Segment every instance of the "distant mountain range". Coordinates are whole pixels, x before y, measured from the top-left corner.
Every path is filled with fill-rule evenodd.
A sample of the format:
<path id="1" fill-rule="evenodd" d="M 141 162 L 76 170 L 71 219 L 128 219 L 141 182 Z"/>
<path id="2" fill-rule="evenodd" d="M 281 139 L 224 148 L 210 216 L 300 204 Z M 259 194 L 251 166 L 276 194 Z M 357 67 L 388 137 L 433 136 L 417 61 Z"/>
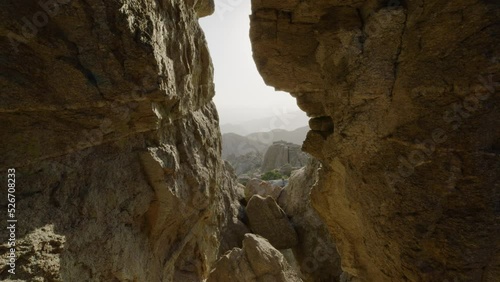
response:
<path id="1" fill-rule="evenodd" d="M 239 135 L 244 136 L 254 133 L 259 132 L 268 132 L 277 129 L 292 131 L 298 128 L 303 127 L 308 125 L 308 118 L 304 112 L 300 111 L 295 111 L 288 113 L 284 113 L 265 118 L 256 119 L 243 122 L 236 124 L 221 124 L 221 131 L 223 134 L 228 133 L 235 133 Z"/>
<path id="2" fill-rule="evenodd" d="M 299 145 L 302 145 L 303 141 L 304 141 L 308 131 L 309 131 L 309 126 L 304 126 L 291 131 L 280 129 L 275 129 L 271 131 L 254 133 L 247 135 L 246 137 L 251 140 L 270 145 L 274 142 L 280 141 L 284 141 Z"/>
<path id="3" fill-rule="evenodd" d="M 255 132 L 245 136 L 234 133 L 226 133 L 222 135 L 222 155 L 223 159 L 229 162 L 237 175 L 259 173 L 266 159 L 266 164 L 265 169 L 269 170 L 277 165 L 292 160 L 291 164 L 296 165 L 295 159 L 302 161 L 301 156 L 305 153 L 300 153 L 300 148 L 310 127 L 304 126 L 291 131 L 280 129 L 276 129 L 264 132 Z M 277 145 L 285 142 L 297 144 L 293 146 L 283 145 L 284 149 Z M 294 147 L 299 153 L 290 154 L 288 147 Z M 275 146 L 274 153 L 268 151 Z M 280 143 L 276 141 L 286 141 Z"/>
<path id="4" fill-rule="evenodd" d="M 265 153 L 269 145 L 261 142 L 250 139 L 250 138 L 233 133 L 226 133 L 222 135 L 222 158 L 227 160 L 229 156 L 233 155 L 233 156 L 237 157 L 243 155 L 253 152 L 261 154 Z"/>
<path id="5" fill-rule="evenodd" d="M 291 131 L 280 129 L 276 129 L 265 132 L 255 132 L 245 136 L 234 133 L 226 133 L 222 135 L 222 156 L 225 160 L 229 155 L 239 156 L 247 154 L 250 152 L 254 152 L 263 154 L 272 143 L 278 141 L 284 141 L 296 144 L 301 146 L 309 129 L 308 125 Z"/>

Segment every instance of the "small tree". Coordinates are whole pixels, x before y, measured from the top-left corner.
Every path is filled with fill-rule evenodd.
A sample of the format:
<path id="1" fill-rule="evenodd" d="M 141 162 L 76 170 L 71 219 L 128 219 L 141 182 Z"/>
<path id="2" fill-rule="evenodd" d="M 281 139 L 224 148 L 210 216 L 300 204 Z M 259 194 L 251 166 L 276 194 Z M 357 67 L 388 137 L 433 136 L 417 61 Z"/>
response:
<path id="1" fill-rule="evenodd" d="M 263 180 L 273 180 L 282 179 L 283 176 L 277 171 L 269 171 L 265 173 L 261 176 L 262 181 Z"/>

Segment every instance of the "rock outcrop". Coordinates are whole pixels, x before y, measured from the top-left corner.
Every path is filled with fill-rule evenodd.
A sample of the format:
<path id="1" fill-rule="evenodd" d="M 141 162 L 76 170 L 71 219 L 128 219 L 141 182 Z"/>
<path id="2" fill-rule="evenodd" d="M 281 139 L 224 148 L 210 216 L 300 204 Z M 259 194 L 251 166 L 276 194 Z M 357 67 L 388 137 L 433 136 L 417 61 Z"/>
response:
<path id="1" fill-rule="evenodd" d="M 290 222 L 287 216 L 272 197 L 263 197 L 255 194 L 249 201 L 246 207 L 246 212 L 251 229 L 254 233 L 266 238 L 276 249 L 287 249 L 296 246 L 298 242 L 296 231 Z"/>
<path id="2" fill-rule="evenodd" d="M 304 166 L 307 162 L 308 156 L 300 150 L 300 146 L 292 143 L 281 141 L 277 141 L 272 144 L 267 150 L 262 161 L 261 172 L 266 172 L 281 168 L 286 165 L 299 168 Z"/>
<path id="3" fill-rule="evenodd" d="M 280 90 L 287 91 L 297 98 L 297 103 L 311 118 L 311 130 L 302 148 L 323 163 L 318 182 L 312 192 L 312 202 L 333 236 L 342 259 L 342 269 L 364 281 L 497 281 L 500 265 L 499 239 L 500 131 L 499 87 L 500 55 L 499 18 L 500 8 L 495 1 L 371 1 L 252 0 L 251 37 L 255 62 L 266 83 Z"/>
<path id="4" fill-rule="evenodd" d="M 239 176 L 244 174 L 255 175 L 275 169 L 279 169 L 287 165 L 298 168 L 302 167 L 306 162 L 308 155 L 300 151 L 300 146 L 295 144 L 302 144 L 305 139 L 308 129 L 307 125 L 292 131 L 288 131 L 281 129 L 277 129 L 267 132 L 258 132 L 243 136 L 233 133 L 226 133 L 222 135 L 222 155 L 223 159 L 228 161 L 234 169 L 236 174 Z M 260 170 L 262 165 L 264 165 L 264 171 Z M 271 145 L 273 145 L 271 150 L 268 150 Z M 264 153 L 267 157 L 264 161 Z"/>
<path id="5" fill-rule="evenodd" d="M 265 197 L 270 196 L 276 201 L 277 201 L 283 189 L 282 187 L 275 185 L 269 183 L 269 182 L 258 179 L 250 179 L 244 189 L 245 194 L 245 198 L 247 202 L 255 195 L 259 195 L 265 198 Z"/>
<path id="6" fill-rule="evenodd" d="M 289 180 L 288 184 L 280 195 L 278 203 L 287 215 L 292 223 L 297 233 L 299 243 L 293 248 L 293 252 L 305 281 L 325 281 L 332 282 L 339 281 L 342 274 L 340 263 L 340 258 L 335 245 L 327 227 L 311 204 L 311 199 L 310 195 L 311 191 L 318 180 L 318 171 L 321 166 L 317 160 L 312 160 L 305 167 L 293 172 Z"/>
<path id="7" fill-rule="evenodd" d="M 244 239 L 242 248 L 235 248 L 220 258 L 215 265 L 215 269 L 211 272 L 207 282 L 254 282 L 258 281 L 281 282 L 297 282 L 302 281 L 299 276 L 288 263 L 283 255 L 277 250 L 265 239 L 257 235 L 251 234 L 246 234 Z"/>
<path id="8" fill-rule="evenodd" d="M 203 35 L 197 21 L 199 16 L 210 14 L 213 9 L 213 1 L 158 1 L 124 0 L 36 1 L 2 1 L 0 12 L 1 25 L 0 54 L 2 67 L 0 103 L 0 177 L 1 183 L 7 183 L 7 168 L 15 168 L 16 234 L 17 262 L 14 276 L 7 272 L 10 267 L 5 259 L 9 249 L 6 242 L 1 246 L 0 280 L 11 278 L 32 281 L 189 281 L 199 281 L 207 276 L 218 254 L 241 244 L 243 234 L 248 231 L 238 218 L 242 211 L 232 188 L 236 185 L 221 159 L 220 136 L 217 113 L 211 100 L 214 94 L 211 62 Z M 0 237 L 8 239 L 7 229 L 1 228 Z M 2 193 L 1 206 L 6 207 L 7 195 Z M 6 209 L 2 209 L 2 219 L 7 218 Z"/>

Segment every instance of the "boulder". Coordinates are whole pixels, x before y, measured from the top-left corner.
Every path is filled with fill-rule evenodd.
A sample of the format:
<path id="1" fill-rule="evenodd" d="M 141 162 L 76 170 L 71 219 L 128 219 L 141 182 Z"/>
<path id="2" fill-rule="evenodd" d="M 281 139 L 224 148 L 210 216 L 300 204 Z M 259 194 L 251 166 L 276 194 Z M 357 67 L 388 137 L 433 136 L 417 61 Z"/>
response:
<path id="1" fill-rule="evenodd" d="M 207 282 L 252 282 L 256 281 L 283 282 L 298 282 L 303 280 L 299 276 L 288 263 L 283 255 L 269 243 L 269 241 L 262 237 L 254 234 L 246 234 L 244 239 L 242 248 L 235 248 L 225 254 L 216 262 L 215 267 L 210 274 Z"/>
<path id="2" fill-rule="evenodd" d="M 245 198 L 248 202 L 253 195 L 259 195 L 264 197 L 269 196 L 273 198 L 275 200 L 277 200 L 283 189 L 279 186 L 271 184 L 271 183 L 254 178 L 255 179 L 250 180 L 245 187 Z"/>
<path id="3" fill-rule="evenodd" d="M 287 249 L 297 245 L 298 241 L 297 233 L 283 210 L 281 209 L 273 198 L 269 196 L 264 198 L 264 197 L 255 194 L 249 201 L 246 208 L 247 215 L 251 230 L 255 233 L 264 237 L 277 249 Z"/>

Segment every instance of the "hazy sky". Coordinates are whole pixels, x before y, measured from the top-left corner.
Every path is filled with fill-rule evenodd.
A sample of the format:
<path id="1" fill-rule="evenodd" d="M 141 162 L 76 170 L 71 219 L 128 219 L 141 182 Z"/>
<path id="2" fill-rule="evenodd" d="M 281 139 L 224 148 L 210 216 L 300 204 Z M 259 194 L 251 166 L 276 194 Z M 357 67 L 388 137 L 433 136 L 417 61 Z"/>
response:
<path id="1" fill-rule="evenodd" d="M 249 0 L 215 0 L 216 10 L 214 14 L 198 20 L 205 32 L 214 66 L 216 95 L 214 99 L 222 124 L 229 123 L 237 123 L 242 121 L 277 115 L 298 110 L 295 99 L 287 93 L 274 91 L 274 88 L 265 85 L 255 66 L 252 56 L 251 46 L 249 38 L 249 17 L 251 10 Z"/>

